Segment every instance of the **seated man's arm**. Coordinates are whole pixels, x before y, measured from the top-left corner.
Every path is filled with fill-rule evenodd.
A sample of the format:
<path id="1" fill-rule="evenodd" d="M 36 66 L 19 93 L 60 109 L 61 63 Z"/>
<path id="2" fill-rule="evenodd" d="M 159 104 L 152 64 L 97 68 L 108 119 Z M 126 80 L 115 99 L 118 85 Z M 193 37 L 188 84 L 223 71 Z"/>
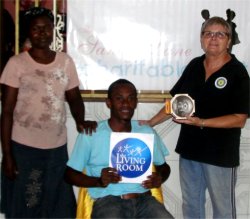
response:
<path id="1" fill-rule="evenodd" d="M 165 182 L 169 177 L 171 171 L 170 167 L 167 163 L 163 163 L 165 164 L 159 166 L 155 166 L 156 171 L 161 177 L 161 184 Z"/>
<path id="2" fill-rule="evenodd" d="M 171 170 L 170 171 L 170 166 L 166 163 L 163 164 L 158 166 L 155 166 L 156 172 L 153 172 L 152 175 L 148 176 L 148 179 L 144 181 L 143 180 L 142 186 L 147 189 L 158 188 L 162 185 L 161 184 L 165 182 L 168 178 L 170 174 Z"/>
<path id="3" fill-rule="evenodd" d="M 75 170 L 68 166 L 67 167 L 65 173 L 65 179 L 68 183 L 81 187 L 105 187 L 109 185 L 107 184 L 114 183 L 118 183 L 121 179 L 121 178 L 117 173 L 117 172 L 114 168 L 106 167 L 108 168 L 103 168 L 100 177 L 95 177 L 89 176 L 81 172 Z"/>
<path id="4" fill-rule="evenodd" d="M 101 187 L 100 182 L 100 178 L 98 177 L 90 177 L 83 173 L 75 170 L 67 166 L 65 173 L 65 179 L 68 183 L 81 187 Z"/>

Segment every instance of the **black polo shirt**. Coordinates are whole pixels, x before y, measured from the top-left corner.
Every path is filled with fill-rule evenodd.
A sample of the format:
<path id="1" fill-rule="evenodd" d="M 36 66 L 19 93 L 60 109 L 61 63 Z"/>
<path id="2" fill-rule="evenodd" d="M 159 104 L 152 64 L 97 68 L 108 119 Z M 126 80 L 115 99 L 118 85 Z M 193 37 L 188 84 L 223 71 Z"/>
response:
<path id="1" fill-rule="evenodd" d="M 170 92 L 172 96 L 179 93 L 188 93 L 195 101 L 195 116 L 202 118 L 210 118 L 237 113 L 250 115 L 249 104 L 249 76 L 246 69 L 242 63 L 238 61 L 234 55 L 231 55 L 232 59 L 221 68 L 221 69 L 214 73 L 205 82 L 205 71 L 203 63 L 205 56 L 203 55 L 192 60 L 185 69 L 182 75 Z M 239 153 L 241 129 L 239 128 L 206 128 L 200 129 L 199 127 L 183 124 L 181 127 L 180 133 L 176 148 L 176 152 L 180 154 L 184 158 L 224 167 L 234 167 L 239 165 Z"/>

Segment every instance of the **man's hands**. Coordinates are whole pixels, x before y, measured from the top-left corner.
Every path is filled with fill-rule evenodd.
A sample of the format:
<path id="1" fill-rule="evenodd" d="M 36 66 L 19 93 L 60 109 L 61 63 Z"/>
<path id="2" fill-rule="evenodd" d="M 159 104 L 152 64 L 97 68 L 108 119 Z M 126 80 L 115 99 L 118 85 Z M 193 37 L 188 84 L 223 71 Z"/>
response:
<path id="1" fill-rule="evenodd" d="M 146 178 L 149 178 L 141 183 L 143 184 L 141 184 L 145 189 L 158 188 L 166 181 L 169 176 L 171 171 L 170 166 L 166 163 L 163 164 L 158 166 L 155 166 L 155 168 L 156 172 L 152 172 L 152 175 L 151 175 Z M 122 177 L 118 174 L 116 169 L 115 168 L 107 167 L 108 168 L 103 168 L 101 172 L 101 176 L 98 181 L 99 185 L 97 186 L 101 187 L 105 187 L 109 185 L 107 184 L 113 183 L 117 183 L 122 180 Z"/>
<path id="2" fill-rule="evenodd" d="M 154 166 L 156 171 L 155 173 L 153 170 L 152 175 L 148 176 L 148 179 L 142 182 L 142 186 L 147 189 L 155 188 L 159 188 L 162 184 L 163 183 L 167 180 L 169 176 L 171 171 L 170 166 L 166 163 L 161 164 L 163 165 L 156 166 L 156 165 Z"/>
<path id="3" fill-rule="evenodd" d="M 108 168 L 103 168 L 101 172 L 101 175 L 99 181 L 98 181 L 100 185 L 100 187 L 106 187 L 111 183 L 119 183 L 117 182 L 121 181 L 121 176 L 118 174 L 116 169 L 115 168 L 107 167 Z"/>
<path id="4" fill-rule="evenodd" d="M 148 179 L 142 182 L 142 186 L 146 189 L 159 188 L 161 186 L 162 182 L 162 177 L 157 172 L 153 172 L 152 175 L 151 175 L 147 177 Z"/>

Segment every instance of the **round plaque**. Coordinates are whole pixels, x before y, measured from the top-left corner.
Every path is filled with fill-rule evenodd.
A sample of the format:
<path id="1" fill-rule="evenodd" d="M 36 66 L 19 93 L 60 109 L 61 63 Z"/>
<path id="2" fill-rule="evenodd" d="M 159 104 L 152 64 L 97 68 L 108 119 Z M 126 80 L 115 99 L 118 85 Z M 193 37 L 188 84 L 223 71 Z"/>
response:
<path id="1" fill-rule="evenodd" d="M 187 116 L 192 116 L 195 111 L 195 103 L 193 99 L 187 94 L 177 94 L 172 98 L 170 103 L 171 107 L 171 112 L 173 116 L 177 119 L 186 119 Z"/>

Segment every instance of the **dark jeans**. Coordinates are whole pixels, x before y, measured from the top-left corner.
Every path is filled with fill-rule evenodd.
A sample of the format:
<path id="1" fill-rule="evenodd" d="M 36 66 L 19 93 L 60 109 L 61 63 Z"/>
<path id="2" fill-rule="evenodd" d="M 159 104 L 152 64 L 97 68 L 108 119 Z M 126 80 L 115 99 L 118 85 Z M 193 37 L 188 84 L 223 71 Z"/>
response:
<path id="1" fill-rule="evenodd" d="M 97 199 L 94 203 L 91 218 L 165 218 L 165 219 L 174 217 L 165 209 L 164 205 L 160 203 L 151 195 L 145 194 L 133 199 L 123 199 L 118 196 L 108 196 L 101 198 Z"/>
<path id="2" fill-rule="evenodd" d="M 68 159 L 67 146 L 65 145 L 52 149 L 38 149 L 23 145 L 16 142 L 12 142 L 13 153 L 17 166 L 19 174 L 17 176 L 15 180 L 10 180 L 2 174 L 1 211 L 5 214 L 6 218 L 75 218 L 76 210 L 76 203 L 72 186 L 64 182 L 64 172 L 66 167 L 66 163 Z"/>

